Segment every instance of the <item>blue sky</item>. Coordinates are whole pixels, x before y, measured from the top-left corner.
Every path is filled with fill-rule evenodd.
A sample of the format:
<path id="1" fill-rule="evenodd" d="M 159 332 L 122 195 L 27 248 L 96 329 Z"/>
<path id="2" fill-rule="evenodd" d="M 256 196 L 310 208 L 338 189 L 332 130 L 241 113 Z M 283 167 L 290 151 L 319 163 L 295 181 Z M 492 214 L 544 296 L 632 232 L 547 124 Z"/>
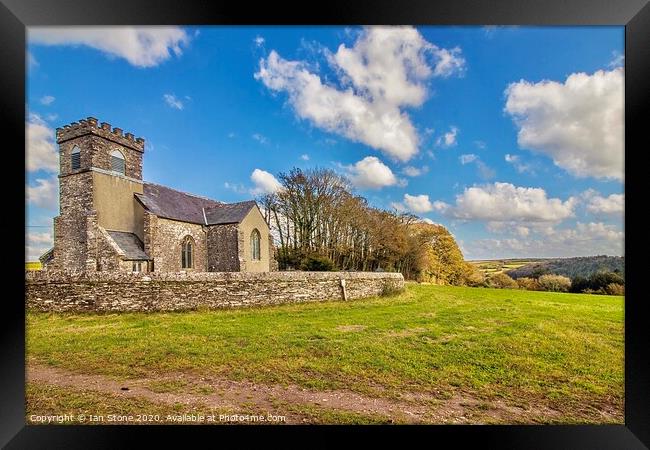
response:
<path id="1" fill-rule="evenodd" d="M 58 212 L 55 128 L 91 115 L 145 138 L 144 179 L 231 203 L 276 188 L 274 176 L 293 167 L 329 167 L 351 178 L 356 190 L 375 207 L 407 211 L 450 228 L 468 259 L 623 254 L 623 27 L 390 27 L 368 28 L 326 27 L 241 27 L 67 28 L 30 28 L 28 33 L 27 134 L 27 258 L 32 259 L 51 246 L 52 219 Z"/>

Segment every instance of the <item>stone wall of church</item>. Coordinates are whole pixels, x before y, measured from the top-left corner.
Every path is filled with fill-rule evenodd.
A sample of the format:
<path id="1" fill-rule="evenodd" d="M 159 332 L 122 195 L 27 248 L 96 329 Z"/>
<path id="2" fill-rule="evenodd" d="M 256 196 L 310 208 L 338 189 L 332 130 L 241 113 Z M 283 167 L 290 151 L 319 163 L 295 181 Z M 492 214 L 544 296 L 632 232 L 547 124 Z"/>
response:
<path id="1" fill-rule="evenodd" d="M 208 253 L 207 266 L 207 270 L 211 272 L 238 272 L 240 269 L 240 259 L 238 249 L 238 229 L 237 224 L 225 224 L 221 225 L 215 225 L 207 227 L 207 249 Z"/>
<path id="2" fill-rule="evenodd" d="M 145 250 L 150 257 L 154 259 L 154 272 L 178 272 L 182 271 L 193 272 L 207 272 L 206 235 L 206 229 L 202 225 L 183 222 L 157 217 L 153 218 L 147 213 L 148 217 L 145 222 L 145 227 L 148 228 L 149 236 L 145 236 Z M 194 243 L 193 250 L 193 268 L 184 270 L 181 266 L 182 258 L 181 248 L 184 240 L 187 236 L 191 237 Z"/>
<path id="3" fill-rule="evenodd" d="M 277 272 L 255 273 L 232 272 L 226 273 L 213 272 L 193 273 L 159 273 L 137 274 L 125 272 L 99 272 L 87 274 L 74 274 L 51 271 L 26 271 L 26 308 L 44 311 L 67 312 L 171 311 L 194 310 L 200 308 L 214 309 L 271 305 L 332 300 L 343 300 L 343 288 L 340 281 L 345 279 L 345 292 L 348 300 L 381 295 L 404 288 L 404 278 L 398 273 L 344 272 Z"/>

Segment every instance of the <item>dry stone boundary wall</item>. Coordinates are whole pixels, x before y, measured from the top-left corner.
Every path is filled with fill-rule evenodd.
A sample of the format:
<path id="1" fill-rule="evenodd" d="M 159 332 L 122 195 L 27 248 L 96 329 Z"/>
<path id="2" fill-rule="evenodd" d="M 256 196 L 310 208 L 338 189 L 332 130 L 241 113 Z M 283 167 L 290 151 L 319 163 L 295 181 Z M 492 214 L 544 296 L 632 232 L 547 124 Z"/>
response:
<path id="1" fill-rule="evenodd" d="M 36 310 L 58 312 L 112 312 L 173 311 L 258 306 L 331 300 L 343 300 L 343 288 L 340 281 L 344 279 L 346 299 L 350 300 L 374 296 L 404 288 L 404 277 L 398 273 L 344 272 L 279 272 L 257 273 L 226 272 L 172 273 L 68 273 L 49 271 L 26 271 L 26 308 Z"/>

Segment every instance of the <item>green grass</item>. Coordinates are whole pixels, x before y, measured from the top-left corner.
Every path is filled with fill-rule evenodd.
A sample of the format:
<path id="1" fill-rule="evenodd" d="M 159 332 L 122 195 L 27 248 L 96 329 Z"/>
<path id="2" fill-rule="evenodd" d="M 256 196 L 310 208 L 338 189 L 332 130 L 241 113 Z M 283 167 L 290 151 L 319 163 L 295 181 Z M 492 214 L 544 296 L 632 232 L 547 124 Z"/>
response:
<path id="1" fill-rule="evenodd" d="M 563 422 L 592 421 L 600 409 L 619 411 L 618 420 L 622 421 L 623 395 L 623 297 L 409 284 L 405 292 L 397 296 L 353 301 L 303 304 L 254 309 L 183 313 L 65 314 L 27 313 L 27 359 L 79 372 L 136 378 L 179 371 L 262 383 L 293 384 L 312 389 L 349 389 L 362 394 L 396 398 L 403 391 L 428 394 L 443 400 L 459 393 L 484 401 L 498 400 L 525 408 L 541 406 L 560 411 Z"/>

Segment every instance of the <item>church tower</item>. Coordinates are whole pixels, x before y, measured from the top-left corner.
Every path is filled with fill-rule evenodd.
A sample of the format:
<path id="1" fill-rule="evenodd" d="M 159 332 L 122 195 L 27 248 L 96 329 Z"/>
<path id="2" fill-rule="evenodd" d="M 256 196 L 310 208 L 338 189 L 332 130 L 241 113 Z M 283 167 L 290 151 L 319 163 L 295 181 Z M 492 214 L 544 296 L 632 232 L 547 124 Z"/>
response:
<path id="1" fill-rule="evenodd" d="M 52 258 L 48 265 L 54 268 L 80 272 L 92 272 L 101 269 L 102 254 L 101 241 L 98 235 L 103 229 L 133 233 L 143 240 L 141 208 L 137 207 L 134 193 L 143 193 L 142 162 L 145 141 L 106 123 L 98 124 L 97 118 L 89 117 L 57 129 L 56 136 L 60 158 L 59 190 L 60 200 L 60 214 L 54 220 L 54 248 Z"/>

